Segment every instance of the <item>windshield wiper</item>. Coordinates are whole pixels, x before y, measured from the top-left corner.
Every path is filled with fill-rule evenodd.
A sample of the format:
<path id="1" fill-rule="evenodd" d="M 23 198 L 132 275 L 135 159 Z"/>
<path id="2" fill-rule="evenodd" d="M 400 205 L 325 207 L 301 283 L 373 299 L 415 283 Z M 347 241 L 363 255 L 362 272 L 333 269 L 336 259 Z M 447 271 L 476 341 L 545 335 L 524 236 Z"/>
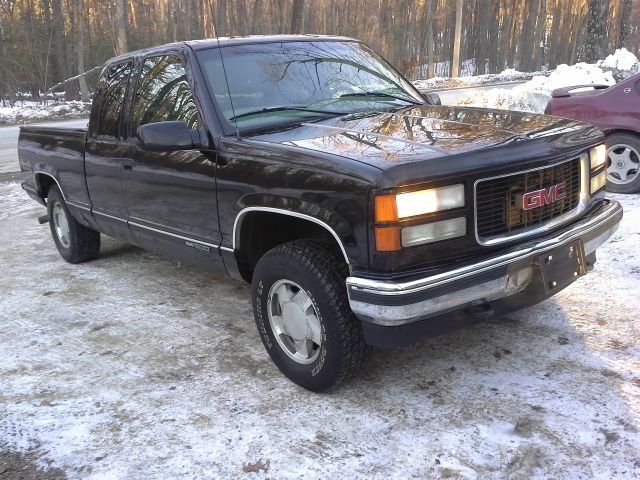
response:
<path id="1" fill-rule="evenodd" d="M 364 91 L 366 92 L 359 92 L 347 93 L 340 95 L 340 98 L 349 97 L 382 97 L 391 98 L 411 103 L 416 105 L 420 105 L 423 103 L 413 99 L 384 92 Z"/>
<path id="2" fill-rule="evenodd" d="M 326 110 L 315 109 L 311 109 L 304 106 L 293 106 L 277 106 L 264 108 L 247 112 L 233 116 L 229 120 L 233 121 L 240 118 L 263 114 L 267 113 L 283 111 L 301 111 L 306 112 L 323 114 L 330 115 L 345 115 L 349 112 L 330 111 Z"/>

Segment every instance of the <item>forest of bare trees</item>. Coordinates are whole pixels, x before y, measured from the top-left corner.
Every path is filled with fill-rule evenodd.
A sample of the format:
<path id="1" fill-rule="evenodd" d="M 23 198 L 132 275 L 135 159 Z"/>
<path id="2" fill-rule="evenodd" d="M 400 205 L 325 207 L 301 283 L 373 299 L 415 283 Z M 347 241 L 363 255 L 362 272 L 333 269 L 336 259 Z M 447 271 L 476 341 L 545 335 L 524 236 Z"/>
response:
<path id="1" fill-rule="evenodd" d="M 456 4 L 461 28 L 459 55 L 465 66 L 464 74 L 495 73 L 511 66 L 523 71 L 531 71 L 579 61 L 595 61 L 623 45 L 637 54 L 640 43 L 640 2 L 631 0 L 382 0 L 5 0 L 0 0 L 0 98 L 11 101 L 24 92 L 35 98 L 61 81 L 98 66 L 111 56 L 151 45 L 182 40 L 234 35 L 292 33 L 312 33 L 345 35 L 365 41 L 411 78 L 425 78 L 435 75 L 450 75 L 456 23 Z M 67 98 L 87 98 L 98 73 L 94 73 L 63 85 Z"/>

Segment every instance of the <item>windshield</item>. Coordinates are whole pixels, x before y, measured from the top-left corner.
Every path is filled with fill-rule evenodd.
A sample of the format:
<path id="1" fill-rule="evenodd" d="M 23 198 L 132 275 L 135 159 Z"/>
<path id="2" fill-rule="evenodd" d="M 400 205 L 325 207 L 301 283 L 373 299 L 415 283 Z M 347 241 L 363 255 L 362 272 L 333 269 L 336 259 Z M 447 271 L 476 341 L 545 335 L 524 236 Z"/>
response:
<path id="1" fill-rule="evenodd" d="M 291 42 L 230 46 L 221 48 L 224 59 L 224 71 L 219 49 L 202 50 L 197 54 L 211 91 L 214 95 L 224 116 L 230 124 L 241 129 L 253 129 L 317 117 L 355 113 L 364 111 L 396 109 L 414 104 L 423 104 L 424 100 L 414 87 L 380 57 L 363 44 L 355 42 L 328 41 L 324 42 L 295 41 Z M 228 83 L 224 76 L 225 70 L 228 77 Z"/>

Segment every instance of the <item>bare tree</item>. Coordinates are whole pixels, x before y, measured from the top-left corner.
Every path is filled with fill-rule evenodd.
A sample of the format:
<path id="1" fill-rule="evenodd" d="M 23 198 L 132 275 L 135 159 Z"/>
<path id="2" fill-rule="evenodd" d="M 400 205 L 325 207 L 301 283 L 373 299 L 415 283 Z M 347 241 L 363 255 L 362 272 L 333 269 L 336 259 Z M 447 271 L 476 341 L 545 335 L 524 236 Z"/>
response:
<path id="1" fill-rule="evenodd" d="M 302 27 L 304 7 L 304 0 L 293 0 L 293 6 L 292 11 L 290 33 L 302 33 Z"/>
<path id="2" fill-rule="evenodd" d="M 634 4 L 634 0 L 623 0 L 622 11 L 620 17 L 620 25 L 619 36 L 618 41 L 616 47 L 621 47 L 626 45 L 631 35 L 631 32 L 633 28 L 632 15 Z"/>
<path id="3" fill-rule="evenodd" d="M 76 45 L 77 65 L 78 74 L 82 74 L 86 72 L 85 63 L 86 39 L 86 32 L 85 9 L 84 0 L 75 0 L 74 4 L 75 8 L 76 31 L 77 31 L 76 37 L 77 41 Z M 85 77 L 80 75 L 79 82 L 81 99 L 86 102 L 90 100 L 88 85 Z"/>
<path id="4" fill-rule="evenodd" d="M 609 0 L 589 0 L 589 8 L 587 28 L 587 39 L 584 45 L 584 59 L 589 62 L 594 62 L 605 53 L 607 38 L 607 25 L 609 4 Z"/>
<path id="5" fill-rule="evenodd" d="M 454 40 L 453 55 L 451 69 L 451 75 L 455 77 L 459 76 L 460 66 L 460 51 L 462 38 L 462 24 L 463 4 L 463 0 L 456 0 L 456 16 L 455 31 Z"/>
<path id="6" fill-rule="evenodd" d="M 127 32 L 127 5 L 126 0 L 116 0 L 116 4 L 114 24 L 115 38 L 115 54 L 120 55 L 125 53 L 128 51 Z"/>
<path id="7" fill-rule="evenodd" d="M 10 105 L 15 104 L 15 88 L 10 78 L 10 70 L 5 66 L 0 66 L 0 91 L 6 92 Z M 0 58 L 0 62 L 6 64 L 8 60 L 8 56 L 7 41 L 2 17 L 0 15 L 0 41 L 2 58 Z M 2 100 L 4 105 L 5 97 L 3 94 Z"/>

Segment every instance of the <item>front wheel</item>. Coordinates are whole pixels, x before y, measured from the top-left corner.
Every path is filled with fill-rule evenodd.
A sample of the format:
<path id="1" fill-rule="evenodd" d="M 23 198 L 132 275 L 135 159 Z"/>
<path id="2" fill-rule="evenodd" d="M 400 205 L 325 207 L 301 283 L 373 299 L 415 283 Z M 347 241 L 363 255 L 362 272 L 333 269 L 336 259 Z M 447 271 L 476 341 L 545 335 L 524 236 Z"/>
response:
<path id="1" fill-rule="evenodd" d="M 607 162 L 607 172 L 608 178 L 607 187 L 609 191 L 617 193 L 634 193 L 640 191 L 640 137 L 627 133 L 619 133 L 610 135 L 606 138 L 607 152 L 608 157 Z"/>
<path id="2" fill-rule="evenodd" d="M 252 286 L 252 296 L 255 320 L 260 335 L 267 351 L 276 365 L 290 380 L 303 387 L 316 392 L 325 391 L 335 387 L 362 369 L 368 359 L 369 349 L 364 341 L 360 323 L 349 307 L 342 264 L 328 248 L 320 243 L 303 240 L 281 245 L 266 253 L 259 261 L 254 272 Z"/>

